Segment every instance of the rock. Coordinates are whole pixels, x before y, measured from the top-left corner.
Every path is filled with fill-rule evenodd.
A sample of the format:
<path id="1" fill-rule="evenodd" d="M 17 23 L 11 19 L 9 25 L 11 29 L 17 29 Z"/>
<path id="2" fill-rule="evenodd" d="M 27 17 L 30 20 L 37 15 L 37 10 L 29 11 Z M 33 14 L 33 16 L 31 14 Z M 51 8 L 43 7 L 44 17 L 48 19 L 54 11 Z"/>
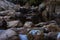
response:
<path id="1" fill-rule="evenodd" d="M 37 24 L 34 25 L 37 26 L 41 26 L 41 27 L 47 24 L 45 22 L 41 22 Z"/>
<path id="2" fill-rule="evenodd" d="M 0 35 L 6 31 L 7 30 L 0 30 Z"/>
<path id="3" fill-rule="evenodd" d="M 4 31 L 0 36 L 0 40 L 8 40 L 8 38 L 13 37 L 11 36 L 17 35 L 16 32 L 10 29 L 8 29 Z"/>
<path id="4" fill-rule="evenodd" d="M 31 22 L 27 21 L 26 23 L 25 21 L 24 27 L 30 27 L 34 24 Z"/>
<path id="5" fill-rule="evenodd" d="M 60 30 L 59 31 L 60 27 L 59 29 L 58 25 L 52 23 L 50 24 L 42 27 L 46 28 L 49 32 L 59 32 Z"/>
<path id="6" fill-rule="evenodd" d="M 1 11 L 0 14 L 0 16 L 8 16 L 6 15 L 10 16 L 14 14 L 15 10 L 4 10 L 6 11 Z"/>
<path id="7" fill-rule="evenodd" d="M 42 3 L 39 5 L 39 9 L 37 10 L 42 11 L 44 10 L 46 5 L 44 4 L 46 3 Z"/>
<path id="8" fill-rule="evenodd" d="M 12 28 L 18 25 L 19 21 L 17 20 L 15 21 L 11 21 L 7 22 L 8 26 L 8 27 L 12 27 Z"/>
<path id="9" fill-rule="evenodd" d="M 16 9 L 16 6 L 18 5 L 13 4 L 13 3 L 6 0 L 0 0 L 0 8 L 6 10 L 12 9 Z"/>
<path id="10" fill-rule="evenodd" d="M 10 21 L 10 17 L 12 16 L 4 16 L 4 18 L 7 22 Z"/>
<path id="11" fill-rule="evenodd" d="M 57 36 L 57 40 L 60 40 L 60 31 Z"/>
<path id="12" fill-rule="evenodd" d="M 59 32 L 49 32 L 48 35 L 48 40 L 56 40 L 58 33 Z"/>

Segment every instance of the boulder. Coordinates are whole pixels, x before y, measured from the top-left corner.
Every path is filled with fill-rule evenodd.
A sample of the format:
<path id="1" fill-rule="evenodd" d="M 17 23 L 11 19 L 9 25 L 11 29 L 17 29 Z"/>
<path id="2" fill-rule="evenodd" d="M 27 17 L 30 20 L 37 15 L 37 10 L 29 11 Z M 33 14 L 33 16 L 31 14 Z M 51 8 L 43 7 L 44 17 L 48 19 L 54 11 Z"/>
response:
<path id="1" fill-rule="evenodd" d="M 17 20 L 13 21 L 11 21 L 7 22 L 8 26 L 9 27 L 13 27 L 18 26 L 16 25 L 20 22 Z"/>
<path id="2" fill-rule="evenodd" d="M 8 38 L 12 37 L 13 36 L 17 35 L 16 32 L 10 29 L 6 29 L 8 30 L 2 31 L 3 32 L 0 36 L 0 40 L 10 40 Z"/>
<path id="3" fill-rule="evenodd" d="M 0 9 L 8 10 L 9 9 L 16 9 L 16 7 L 18 6 L 13 3 L 6 0 L 0 0 Z"/>

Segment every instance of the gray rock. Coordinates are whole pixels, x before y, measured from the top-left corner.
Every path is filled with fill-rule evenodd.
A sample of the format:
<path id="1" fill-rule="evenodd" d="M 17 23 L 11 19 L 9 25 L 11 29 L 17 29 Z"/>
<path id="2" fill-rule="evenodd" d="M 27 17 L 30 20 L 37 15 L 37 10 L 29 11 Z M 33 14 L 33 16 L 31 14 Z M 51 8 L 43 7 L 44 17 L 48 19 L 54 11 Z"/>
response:
<path id="1" fill-rule="evenodd" d="M 6 0 L 0 0 L 0 8 L 5 10 L 12 9 L 16 9 L 17 5 L 14 4 Z"/>

